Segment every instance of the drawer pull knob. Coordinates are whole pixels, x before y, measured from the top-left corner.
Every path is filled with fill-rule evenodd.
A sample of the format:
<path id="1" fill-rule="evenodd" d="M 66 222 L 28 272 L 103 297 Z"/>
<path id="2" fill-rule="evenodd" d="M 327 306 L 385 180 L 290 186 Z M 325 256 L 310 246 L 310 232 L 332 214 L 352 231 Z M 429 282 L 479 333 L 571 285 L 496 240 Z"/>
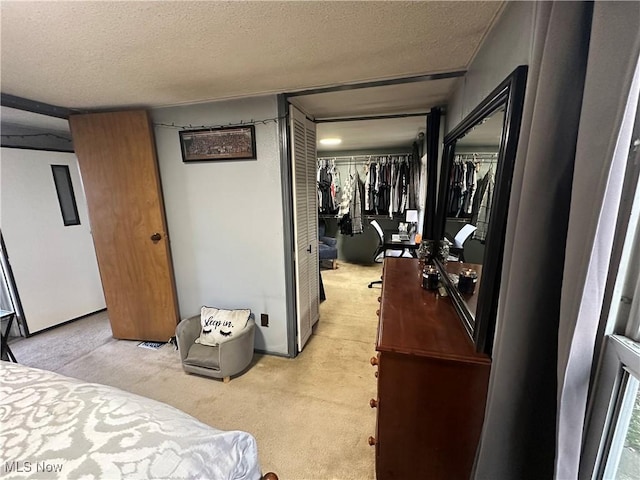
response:
<path id="1" fill-rule="evenodd" d="M 378 297 L 377 301 L 378 299 L 378 302 L 381 302 L 381 297 Z"/>
<path id="2" fill-rule="evenodd" d="M 371 357 L 370 362 L 372 366 L 377 366 L 378 364 L 378 358 L 374 356 L 375 357 Z"/>
<path id="3" fill-rule="evenodd" d="M 380 310 L 376 310 L 376 314 L 379 318 L 380 314 Z"/>
<path id="4" fill-rule="evenodd" d="M 378 371 L 375 371 L 374 374 L 375 378 L 378 378 Z"/>
<path id="5" fill-rule="evenodd" d="M 368 439 L 368 443 L 371 447 L 372 446 L 376 445 L 376 440 L 373 436 L 369 436 Z"/>
<path id="6" fill-rule="evenodd" d="M 373 408 L 377 408 L 378 404 L 378 403 L 375 399 L 371 399 L 369 403 L 370 407 Z"/>

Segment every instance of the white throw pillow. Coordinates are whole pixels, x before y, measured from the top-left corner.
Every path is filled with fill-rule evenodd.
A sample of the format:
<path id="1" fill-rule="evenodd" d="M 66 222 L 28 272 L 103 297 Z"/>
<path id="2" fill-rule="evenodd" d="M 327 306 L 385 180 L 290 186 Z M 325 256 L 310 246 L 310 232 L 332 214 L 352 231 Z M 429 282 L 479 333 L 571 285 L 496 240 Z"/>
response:
<path id="1" fill-rule="evenodd" d="M 250 309 L 227 310 L 203 306 L 201 309 L 201 322 L 202 330 L 200 336 L 195 342 L 203 345 L 216 346 L 234 338 L 237 334 L 245 328 L 251 313 Z"/>

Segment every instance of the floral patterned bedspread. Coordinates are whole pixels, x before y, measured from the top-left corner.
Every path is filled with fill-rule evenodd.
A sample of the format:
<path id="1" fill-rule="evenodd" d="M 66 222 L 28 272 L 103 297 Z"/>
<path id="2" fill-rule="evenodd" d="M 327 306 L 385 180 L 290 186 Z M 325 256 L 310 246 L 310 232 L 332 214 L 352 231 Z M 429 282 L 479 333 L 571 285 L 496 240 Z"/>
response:
<path id="1" fill-rule="evenodd" d="M 221 431 L 208 426 L 181 411 L 162 403 L 107 386 L 87 383 L 50 372 L 0 361 L 0 478 L 11 478 L 137 479 L 199 478 L 208 480 L 227 479 L 260 479 L 256 440 L 248 433 L 239 431 Z"/>

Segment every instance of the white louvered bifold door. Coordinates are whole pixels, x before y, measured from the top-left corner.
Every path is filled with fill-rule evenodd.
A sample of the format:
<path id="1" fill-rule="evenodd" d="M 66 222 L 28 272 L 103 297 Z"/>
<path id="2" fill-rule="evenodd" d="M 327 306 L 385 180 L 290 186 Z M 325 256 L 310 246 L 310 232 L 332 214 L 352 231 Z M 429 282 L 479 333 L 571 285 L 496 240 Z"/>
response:
<path id="1" fill-rule="evenodd" d="M 317 198 L 316 167 L 315 124 L 307 119 L 303 113 L 291 106 L 290 111 L 291 121 L 293 189 L 294 198 L 293 205 L 294 209 L 295 261 L 297 316 L 297 336 L 298 350 L 301 351 L 311 334 L 313 325 L 319 317 L 319 273 L 317 223 Z"/>

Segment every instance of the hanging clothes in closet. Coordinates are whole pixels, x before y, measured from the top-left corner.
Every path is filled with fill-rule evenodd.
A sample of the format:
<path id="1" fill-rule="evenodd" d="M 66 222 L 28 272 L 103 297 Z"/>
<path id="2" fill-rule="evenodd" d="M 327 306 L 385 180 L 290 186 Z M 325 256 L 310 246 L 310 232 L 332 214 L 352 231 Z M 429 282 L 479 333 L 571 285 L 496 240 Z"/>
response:
<path id="1" fill-rule="evenodd" d="M 366 214 L 385 215 L 402 214 L 407 209 L 415 208 L 417 204 L 415 183 L 419 182 L 419 165 L 415 169 L 415 162 L 409 161 L 412 157 L 408 155 L 372 157 L 365 167 L 365 180 L 364 184 L 365 194 L 365 203 L 364 208 Z"/>
<path id="2" fill-rule="evenodd" d="M 471 219 L 471 223 L 477 227 L 473 234 L 473 238 L 482 241 L 486 239 L 490 217 L 492 200 L 495 187 L 495 175 L 492 166 L 478 185 L 478 194 L 473 207 L 473 211 Z"/>
<path id="3" fill-rule="evenodd" d="M 484 190 L 480 193 L 480 184 L 483 182 L 478 182 L 478 178 L 485 180 L 485 176 L 497 161 L 497 154 L 461 154 L 455 156 L 450 175 L 447 203 L 447 217 L 472 218 L 471 223 L 475 225 L 475 220 L 478 215 L 478 211 Z"/>
<path id="4" fill-rule="evenodd" d="M 447 210 L 447 216 L 452 217 L 468 217 L 471 213 L 471 207 L 476 189 L 476 164 L 471 161 L 462 161 L 458 156 L 452 165 L 449 183 L 449 194 Z"/>
<path id="5" fill-rule="evenodd" d="M 350 163 L 348 174 L 342 189 L 343 193 L 339 211 L 340 221 L 339 219 L 340 234 L 353 236 L 353 235 L 363 233 L 362 210 L 362 199 L 363 189 L 358 170 Z"/>
<path id="6" fill-rule="evenodd" d="M 463 197 L 461 205 L 461 213 L 465 216 L 472 214 L 472 210 L 473 200 L 476 193 L 477 185 L 477 170 L 478 172 L 477 164 L 473 162 L 466 162 L 465 182 L 466 190 L 465 194 Z"/>
<path id="7" fill-rule="evenodd" d="M 334 160 L 318 160 L 317 181 L 318 207 L 319 213 L 330 214 L 337 214 L 340 203 L 340 190 L 339 171 L 336 169 Z"/>
<path id="8" fill-rule="evenodd" d="M 340 219 L 340 227 L 341 233 L 349 235 L 361 233 L 362 215 L 402 215 L 408 209 L 417 209 L 420 177 L 420 163 L 410 154 L 319 158 L 317 177 L 319 214 L 337 214 Z M 348 161 L 348 172 L 339 169 L 336 165 L 347 165 Z"/>
<path id="9" fill-rule="evenodd" d="M 362 210 L 362 187 L 358 172 L 356 169 L 354 175 L 355 176 L 354 180 L 352 200 L 349 206 L 349 210 L 352 220 L 352 230 L 351 235 L 363 233 Z"/>
<path id="10" fill-rule="evenodd" d="M 374 202 L 370 211 L 370 213 L 379 215 L 388 214 L 389 212 L 391 197 L 391 165 L 387 163 L 386 158 L 377 163 L 378 172 L 374 186 Z"/>

